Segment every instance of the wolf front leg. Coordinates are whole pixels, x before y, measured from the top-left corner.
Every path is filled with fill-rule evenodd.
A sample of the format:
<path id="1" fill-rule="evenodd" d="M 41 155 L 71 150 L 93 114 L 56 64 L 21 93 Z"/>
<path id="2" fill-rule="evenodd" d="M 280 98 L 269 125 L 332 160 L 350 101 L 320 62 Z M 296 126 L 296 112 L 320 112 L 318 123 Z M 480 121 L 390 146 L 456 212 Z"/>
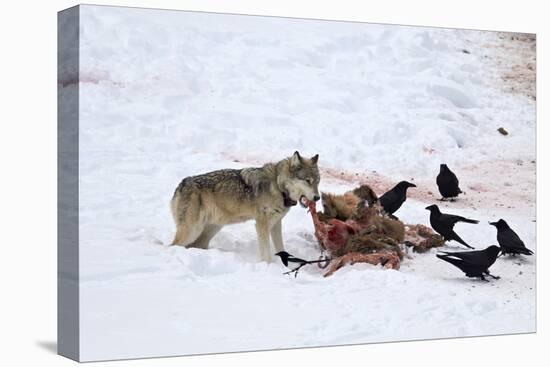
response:
<path id="1" fill-rule="evenodd" d="M 270 262 L 271 260 L 270 251 L 269 222 L 266 217 L 261 217 L 256 219 L 256 227 L 257 235 L 259 246 L 260 257 L 262 261 Z"/>
<path id="2" fill-rule="evenodd" d="M 283 239 L 282 234 L 282 219 L 278 219 L 274 224 L 271 229 L 271 239 L 273 243 L 276 252 L 284 251 Z"/>

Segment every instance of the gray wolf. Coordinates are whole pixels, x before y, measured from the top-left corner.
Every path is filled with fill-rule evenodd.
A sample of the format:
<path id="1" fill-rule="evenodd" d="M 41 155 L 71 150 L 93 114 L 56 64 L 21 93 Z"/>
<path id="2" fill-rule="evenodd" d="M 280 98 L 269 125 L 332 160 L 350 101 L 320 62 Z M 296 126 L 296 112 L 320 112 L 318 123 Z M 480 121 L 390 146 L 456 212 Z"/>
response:
<path id="1" fill-rule="evenodd" d="M 172 245 L 177 245 L 207 249 L 210 241 L 221 229 L 224 225 L 238 223 L 254 219 L 256 228 L 261 260 L 269 262 L 271 258 L 270 245 L 270 237 L 276 252 L 284 251 L 281 220 L 297 202 L 305 209 L 307 201 L 316 201 L 320 199 L 318 188 L 320 177 L 318 167 L 318 155 L 308 158 L 303 157 L 296 151 L 292 156 L 275 163 L 268 163 L 261 167 L 238 169 L 224 169 L 183 179 L 176 189 L 171 201 L 171 210 L 176 226 L 176 233 Z"/>

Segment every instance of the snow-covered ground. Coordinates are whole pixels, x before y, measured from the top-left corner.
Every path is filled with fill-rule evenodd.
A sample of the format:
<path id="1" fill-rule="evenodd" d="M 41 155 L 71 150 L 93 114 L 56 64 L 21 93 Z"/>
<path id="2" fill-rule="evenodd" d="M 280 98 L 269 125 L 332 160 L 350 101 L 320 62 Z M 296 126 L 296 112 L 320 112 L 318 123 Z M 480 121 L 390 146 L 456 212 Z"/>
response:
<path id="1" fill-rule="evenodd" d="M 145 357 L 528 332 L 535 332 L 535 101 L 529 96 L 507 90 L 500 75 L 508 58 L 518 58 L 510 39 L 499 33 L 366 24 L 105 7 L 81 6 L 80 97 L 80 347 L 82 360 Z M 183 177 L 221 168 L 254 166 L 284 158 L 297 149 L 305 155 L 320 154 L 321 190 L 342 193 L 364 182 L 372 184 L 380 193 L 404 178 L 419 184 L 397 215 L 406 222 L 430 224 L 426 207 L 438 198 L 435 177 L 443 161 L 457 173 L 466 194 L 456 203 L 441 204 L 442 210 L 481 220 L 479 225 L 459 224 L 456 231 L 477 249 L 496 243 L 496 230 L 486 222 L 505 218 L 534 252 L 534 257 L 500 258 L 490 270 L 503 278 L 489 283 L 468 279 L 457 269 L 437 259 L 434 252 L 410 255 L 398 272 L 364 264 L 345 268 L 326 279 L 316 267 L 305 268 L 296 279 L 280 274 L 285 270 L 279 262 L 260 263 L 253 222 L 225 227 L 213 240 L 209 251 L 167 246 L 175 232 L 168 204 L 175 187 Z M 283 220 L 283 233 L 287 250 L 300 257 L 317 258 L 319 254 L 309 214 L 297 206 Z M 502 137 L 496 130 L 502 126 L 511 134 Z M 451 243 L 446 250 L 460 250 Z"/>

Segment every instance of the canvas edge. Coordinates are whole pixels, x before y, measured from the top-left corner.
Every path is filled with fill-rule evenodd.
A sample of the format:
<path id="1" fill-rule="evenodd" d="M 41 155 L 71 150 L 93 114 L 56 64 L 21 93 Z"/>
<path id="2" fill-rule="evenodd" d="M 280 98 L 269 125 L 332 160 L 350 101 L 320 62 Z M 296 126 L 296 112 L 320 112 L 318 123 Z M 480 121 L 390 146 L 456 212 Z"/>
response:
<path id="1" fill-rule="evenodd" d="M 79 39 L 80 7 L 76 6 L 57 12 L 57 24 L 58 58 L 57 62 L 58 72 L 57 86 L 58 102 L 57 110 L 58 114 L 57 128 L 58 136 L 58 160 L 57 164 L 58 174 L 58 196 L 57 207 L 58 211 L 57 288 L 57 354 L 78 361 L 80 360 L 79 296 L 79 234 L 78 230 L 79 222 L 79 187 L 78 183 L 79 165 L 78 133 L 79 129 Z"/>

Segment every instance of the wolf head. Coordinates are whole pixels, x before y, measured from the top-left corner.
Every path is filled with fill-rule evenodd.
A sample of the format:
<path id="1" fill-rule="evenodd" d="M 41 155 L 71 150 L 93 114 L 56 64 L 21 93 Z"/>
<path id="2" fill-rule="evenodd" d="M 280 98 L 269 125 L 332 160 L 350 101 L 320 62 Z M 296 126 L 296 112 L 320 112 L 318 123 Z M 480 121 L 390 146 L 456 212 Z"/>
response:
<path id="1" fill-rule="evenodd" d="M 310 158 L 303 158 L 297 150 L 291 157 L 286 160 L 286 166 L 282 173 L 278 176 L 278 185 L 285 194 L 292 200 L 300 203 L 302 207 L 307 207 L 305 198 L 310 201 L 317 201 L 320 199 L 318 186 L 320 181 L 320 177 L 317 163 L 319 156 L 318 154 Z"/>

